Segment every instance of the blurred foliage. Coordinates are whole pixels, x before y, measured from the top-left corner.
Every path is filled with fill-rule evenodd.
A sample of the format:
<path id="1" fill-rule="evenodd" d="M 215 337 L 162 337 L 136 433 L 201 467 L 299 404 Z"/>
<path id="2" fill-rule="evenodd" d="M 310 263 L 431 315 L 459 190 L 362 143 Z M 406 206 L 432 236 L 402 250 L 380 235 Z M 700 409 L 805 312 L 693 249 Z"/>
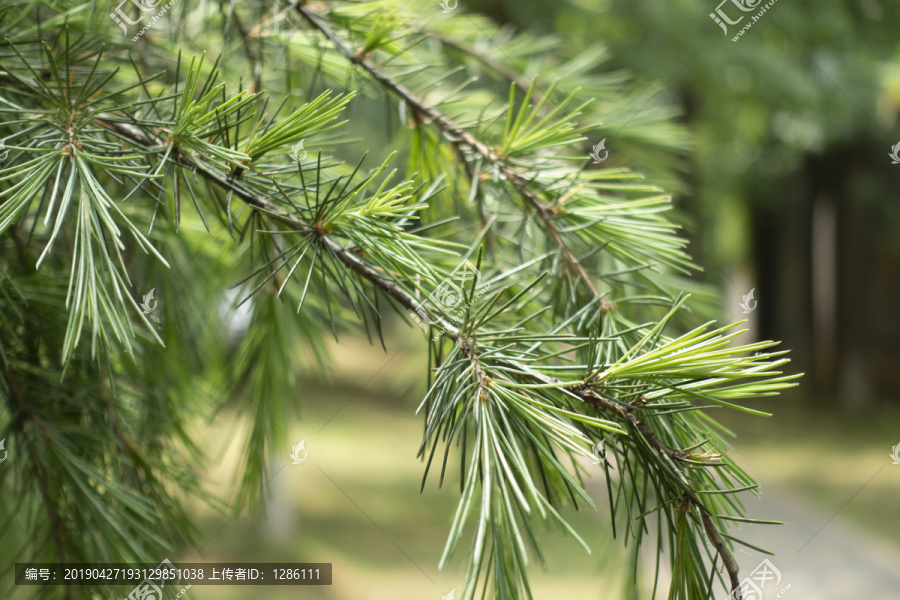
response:
<path id="1" fill-rule="evenodd" d="M 570 4 L 532 0 L 491 0 L 486 10 L 497 19 L 525 28 L 564 31 L 562 53 L 574 53 L 601 42 L 610 49 L 612 67 L 626 68 L 645 79 L 663 83 L 661 97 L 681 107 L 696 146 L 687 179 L 690 191 L 682 201 L 699 222 L 689 230 L 699 246 L 713 252 L 713 261 L 698 257 L 717 279 L 720 275 L 716 266 L 727 269 L 747 260 L 752 243 L 747 230 L 750 210 L 780 211 L 807 157 L 824 155 L 830 148 L 840 149 L 847 164 L 867 163 L 881 166 L 857 174 L 852 191 L 854 200 L 873 207 L 891 227 L 885 241 L 900 239 L 900 217 L 891 180 L 882 177 L 888 152 L 900 135 L 900 47 L 896 37 L 900 5 L 869 0 L 851 4 L 839 0 L 775 2 L 735 43 L 731 38 L 759 11 L 741 12 L 730 1 L 719 5 L 713 0 L 687 0 L 662 4 L 645 0 L 575 0 Z M 726 34 L 709 16 L 719 6 L 733 20 L 745 17 Z M 630 108 L 637 117 L 644 109 L 639 105 Z M 619 140 L 611 137 L 607 145 L 615 149 Z"/>

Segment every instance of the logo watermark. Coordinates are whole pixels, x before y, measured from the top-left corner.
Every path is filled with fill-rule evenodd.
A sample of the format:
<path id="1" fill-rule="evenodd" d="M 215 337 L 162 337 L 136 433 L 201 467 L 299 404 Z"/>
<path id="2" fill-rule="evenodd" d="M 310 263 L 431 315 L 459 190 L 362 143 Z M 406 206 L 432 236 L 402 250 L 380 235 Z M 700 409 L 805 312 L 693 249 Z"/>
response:
<path id="1" fill-rule="evenodd" d="M 292 447 L 292 451 L 290 455 L 293 461 L 292 465 L 293 464 L 300 464 L 307 460 L 308 456 L 308 452 L 305 448 L 305 438 L 296 445 Z M 302 459 L 300 455 L 302 451 Z"/>
<path id="2" fill-rule="evenodd" d="M 293 146 L 291 152 L 289 153 L 291 158 L 294 163 L 299 163 L 307 157 L 307 152 L 304 147 L 305 138 L 300 140 Z"/>
<path id="3" fill-rule="evenodd" d="M 605 440 L 601 440 L 598 444 L 595 445 L 591 448 L 594 459 L 593 460 L 593 464 L 597 464 L 608 463 L 607 454 L 605 447 Z"/>
<path id="4" fill-rule="evenodd" d="M 744 314 L 748 314 L 754 311 L 758 304 L 754 297 L 755 288 L 752 288 L 747 294 L 742 296 L 742 301 L 740 305 Z"/>
<path id="5" fill-rule="evenodd" d="M 592 152 L 590 154 L 593 164 L 599 164 L 605 161 L 608 157 L 609 152 L 605 147 L 606 138 L 600 141 L 600 142 L 593 146 Z M 603 153 L 602 158 L 600 155 L 601 150 Z"/>
<path id="6" fill-rule="evenodd" d="M 148 570 L 153 577 L 145 578 L 142 582 L 138 584 L 124 600 L 162 600 L 163 596 L 162 588 L 168 585 L 172 585 L 177 586 L 181 579 L 181 572 L 174 564 L 165 558 L 156 568 Z M 181 598 L 192 585 L 187 584 L 174 598 Z"/>
<path id="7" fill-rule="evenodd" d="M 442 600 L 455 600 L 455 588 L 454 588 L 447 594 L 442 596 Z"/>
<path id="8" fill-rule="evenodd" d="M 892 146 L 891 151 L 889 154 L 892 160 L 892 164 L 900 164 L 900 141 L 896 145 Z M 2 147 L 2 142 L 0 142 L 0 147 Z"/>
<path id="9" fill-rule="evenodd" d="M 741 598 L 744 600 L 762 600 L 763 596 L 763 590 L 771 580 L 775 586 L 779 585 L 782 579 L 782 574 L 768 559 L 764 559 L 749 576 L 740 582 L 736 588 L 734 588 L 724 600 L 734 600 Z M 783 598 L 787 591 L 791 588 L 791 584 L 789 583 L 773 597 L 777 599 Z"/>
<path id="10" fill-rule="evenodd" d="M 469 260 L 465 260 L 427 296 L 424 302 L 418 304 L 414 313 L 408 313 L 427 335 L 428 331 L 428 325 L 440 325 L 440 319 L 435 319 L 431 317 L 426 309 L 426 304 L 436 311 L 448 313 L 461 317 L 466 309 L 472 306 L 474 302 L 490 288 L 489 284 L 480 287 L 481 273 Z M 465 290 L 469 289 L 474 282 L 475 295 L 465 303 Z M 440 332 L 434 336 L 434 340 L 444 333 L 443 327 Z"/>
<path id="11" fill-rule="evenodd" d="M 745 13 L 751 12 L 757 10 L 760 6 L 763 0 L 723 0 L 716 8 L 715 12 L 709 14 L 710 18 L 722 28 L 725 35 L 729 35 L 728 25 L 737 25 L 743 21 L 746 15 L 741 16 L 733 21 L 724 11 L 722 6 L 730 2 L 741 11 Z M 763 5 L 757 14 L 750 16 L 750 20 L 738 31 L 731 41 L 735 42 L 760 19 L 767 10 L 772 7 L 777 0 L 771 0 Z"/>
<path id="12" fill-rule="evenodd" d="M 892 464 L 900 464 L 900 443 L 892 448 L 892 452 L 890 455 L 893 461 Z M 2 449 L 2 442 L 0 442 L 0 449 Z"/>
<path id="13" fill-rule="evenodd" d="M 158 302 L 154 299 L 155 289 L 156 288 L 152 288 L 148 294 L 144 295 L 140 307 L 144 314 L 149 314 L 153 312 L 158 306 Z"/>
<path id="14" fill-rule="evenodd" d="M 124 34 L 128 36 L 128 26 L 135 26 L 144 23 L 143 18 L 145 13 L 152 11 L 157 8 L 162 0 L 122 0 L 115 9 L 114 12 L 109 13 L 110 18 L 122 28 Z M 137 34 L 132 37 L 132 42 L 136 41 L 160 19 L 178 0 L 171 0 L 164 5 L 151 17 Z M 124 11 L 122 6 L 130 3 L 138 8 L 139 12 L 139 17 L 133 21 Z"/>
<path id="15" fill-rule="evenodd" d="M 451 12 L 457 8 L 458 4 L 458 0 L 452 0 L 452 5 L 450 0 L 441 0 L 440 4 L 443 13 L 447 13 Z"/>
<path id="16" fill-rule="evenodd" d="M 5 439 L 7 438 L 2 439 L 4 440 L 0 440 L 0 452 L 2 452 L 2 458 L 0 458 L 0 463 L 4 462 L 7 459 L 8 451 L 5 450 Z"/>

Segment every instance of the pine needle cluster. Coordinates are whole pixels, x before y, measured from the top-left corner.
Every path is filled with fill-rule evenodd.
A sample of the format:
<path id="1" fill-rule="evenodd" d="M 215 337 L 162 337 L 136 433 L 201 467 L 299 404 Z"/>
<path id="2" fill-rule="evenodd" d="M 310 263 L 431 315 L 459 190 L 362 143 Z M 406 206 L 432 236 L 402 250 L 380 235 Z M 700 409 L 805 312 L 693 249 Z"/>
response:
<path id="1" fill-rule="evenodd" d="M 326 338 L 363 332 L 383 342 L 385 320 L 400 318 L 427 331 L 427 391 L 419 410 L 426 423 L 420 451 L 426 476 L 454 461 L 460 465 L 459 498 L 441 564 L 459 558 L 467 576 L 462 598 L 531 598 L 526 565 L 540 554 L 540 525 L 554 522 L 589 547 L 561 515 L 564 506 L 594 505 L 584 480 L 599 448 L 614 534 L 633 550 L 649 543 L 671 574 L 670 599 L 706 598 L 718 578 L 729 590 L 739 582 L 729 525 L 747 520 L 738 494 L 755 489 L 754 480 L 729 458 L 725 431 L 707 413 L 721 407 L 760 415 L 746 403 L 794 385 L 773 342 L 739 344 L 736 325 L 699 324 L 686 293 L 692 264 L 671 214 L 671 197 L 629 167 L 656 168 L 652 157 L 686 146 L 686 138 L 668 110 L 622 74 L 607 70 L 602 46 L 559 57 L 554 37 L 511 33 L 461 9 L 447 13 L 433 2 L 178 2 L 134 40 L 126 24 L 153 17 L 148 2 L 124 3 L 121 28 L 100 3 L 40 0 L 6 3 L 0 20 L 0 132 L 6 153 L 0 171 L 0 435 L 19 456 L 0 469 L 5 535 L 21 543 L 5 550 L 18 561 L 157 562 L 164 551 L 192 539 L 193 526 L 184 509 L 187 494 L 212 499 L 196 482 L 202 458 L 188 427 L 233 401 L 249 426 L 232 508 L 264 506 L 271 456 L 287 446 L 281 425 L 297 417 L 298 349 L 309 349 L 324 362 Z M 252 314 L 245 331 L 230 335 L 216 318 L 227 291 Z M 590 144 L 608 136 L 622 150 L 605 164 L 591 163 Z M 139 298 L 153 288 L 159 307 L 153 311 Z M 61 597 L 83 597 L 84 588 L 56 588 Z"/>

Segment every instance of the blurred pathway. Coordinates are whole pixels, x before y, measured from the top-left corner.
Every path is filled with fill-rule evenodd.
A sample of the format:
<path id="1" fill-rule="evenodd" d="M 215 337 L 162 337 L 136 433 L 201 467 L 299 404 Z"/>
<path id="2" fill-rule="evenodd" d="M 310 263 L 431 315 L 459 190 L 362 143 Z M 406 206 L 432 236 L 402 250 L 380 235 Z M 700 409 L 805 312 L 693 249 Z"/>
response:
<path id="1" fill-rule="evenodd" d="M 863 532 L 843 521 L 840 514 L 834 515 L 812 507 L 804 499 L 776 487 L 763 485 L 760 499 L 746 495 L 744 502 L 750 517 L 785 521 L 785 525 L 746 525 L 734 535 L 774 552 L 776 556 L 768 558 L 783 575 L 779 585 L 767 585 L 763 600 L 772 598 L 788 584 L 792 585 L 778 600 L 897 600 L 900 596 L 900 548 Z M 766 556 L 737 545 L 737 557 L 744 577 Z"/>

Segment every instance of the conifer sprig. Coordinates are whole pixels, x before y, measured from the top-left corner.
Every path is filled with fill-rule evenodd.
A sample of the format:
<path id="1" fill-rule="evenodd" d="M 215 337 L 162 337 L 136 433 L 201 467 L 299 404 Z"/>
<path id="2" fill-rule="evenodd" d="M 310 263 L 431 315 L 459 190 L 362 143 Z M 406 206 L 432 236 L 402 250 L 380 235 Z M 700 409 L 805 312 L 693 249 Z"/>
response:
<path id="1" fill-rule="evenodd" d="M 748 520 L 737 495 L 756 486 L 734 461 L 709 409 L 729 408 L 762 415 L 748 402 L 792 386 L 796 377 L 780 371 L 788 360 L 767 341 L 736 346 L 736 326 L 698 325 L 675 279 L 693 268 L 663 192 L 623 166 L 590 168 L 583 150 L 588 132 L 630 124 L 621 74 L 601 73 L 602 50 L 558 60 L 546 55 L 551 39 L 505 35 L 477 16 L 473 22 L 498 35 L 487 50 L 458 14 L 431 24 L 424 5 L 385 1 L 290 5 L 289 12 L 254 3 L 185 11 L 165 36 L 151 28 L 139 41 L 140 61 L 126 56 L 131 47 L 96 28 L 99 14 L 74 3 L 56 3 L 51 16 L 33 14 L 0 53 L 0 130 L 10 157 L 0 171 L 0 229 L 5 257 L 0 298 L 0 386 L 11 437 L 31 456 L 26 470 L 9 476 L 46 518 L 27 522 L 30 555 L 69 560 L 145 560 L 191 533 L 173 484 L 202 495 L 190 422 L 232 405 L 246 419 L 245 444 L 232 501 L 234 508 L 263 509 L 272 456 L 284 441 L 283 426 L 296 416 L 297 348 L 308 347 L 324 361 L 324 337 L 360 328 L 383 341 L 389 308 L 428 331 L 428 389 L 420 407 L 426 425 L 419 453 L 427 474 L 458 464 L 460 497 L 441 560 L 444 567 L 466 547 L 464 597 L 531 598 L 526 565 L 541 554 L 539 523 L 558 524 L 588 549 L 593 545 L 565 521 L 564 506 L 594 505 L 583 477 L 594 472 L 604 479 L 614 535 L 668 554 L 672 575 L 669 598 L 708 597 L 719 563 L 733 588 L 740 579 L 729 524 Z M 406 155 L 406 174 L 391 151 L 369 160 L 364 151 L 334 136 L 353 127 L 380 93 L 403 127 L 386 126 L 390 141 Z M 244 332 L 224 334 L 214 315 L 222 296 L 217 278 L 226 278 L 252 315 Z M 189 34 L 193 42 L 233 40 L 243 51 L 211 64 L 201 55 L 182 66 L 181 45 Z M 647 133 L 664 108 L 622 134 L 658 150 L 683 141 L 669 125 Z M 158 287 L 163 307 L 138 306 L 132 286 Z M 91 520 L 109 525 L 88 541 L 76 537 Z M 503 83 L 498 87 L 475 80 L 482 68 Z M 253 94 L 243 88 L 244 68 L 252 72 Z M 184 460 L 160 460 L 160 447 Z M 89 507 L 83 518 L 72 516 L 79 504 Z M 186 193 L 196 210 L 182 212 Z"/>

